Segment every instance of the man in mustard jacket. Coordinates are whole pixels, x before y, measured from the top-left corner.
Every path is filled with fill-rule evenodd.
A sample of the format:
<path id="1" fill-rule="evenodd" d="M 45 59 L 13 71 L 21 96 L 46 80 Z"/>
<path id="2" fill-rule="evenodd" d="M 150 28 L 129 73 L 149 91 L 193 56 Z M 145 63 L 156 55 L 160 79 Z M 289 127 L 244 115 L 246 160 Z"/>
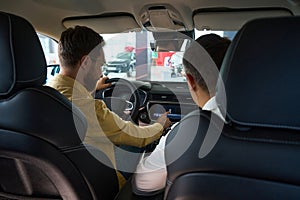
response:
<path id="1" fill-rule="evenodd" d="M 62 33 L 59 43 L 59 49 L 60 71 L 47 85 L 53 87 L 65 96 L 83 112 L 87 118 L 88 124 L 87 133 L 84 142 L 99 148 L 108 156 L 116 169 L 114 150 L 114 145 L 127 145 L 139 147 L 143 147 L 160 138 L 164 129 L 172 124 L 167 117 L 167 113 L 165 113 L 152 125 L 140 127 L 128 121 L 124 121 L 116 114 L 108 109 L 106 105 L 102 100 L 94 99 L 91 94 L 97 89 L 102 89 L 110 85 L 105 83 L 106 78 L 101 78 L 102 74 L 101 67 L 105 62 L 103 47 L 104 42 L 102 37 L 97 33 L 91 29 L 83 26 L 77 26 L 74 28 L 70 28 Z M 117 171 L 120 189 L 125 182 L 124 177 Z"/>

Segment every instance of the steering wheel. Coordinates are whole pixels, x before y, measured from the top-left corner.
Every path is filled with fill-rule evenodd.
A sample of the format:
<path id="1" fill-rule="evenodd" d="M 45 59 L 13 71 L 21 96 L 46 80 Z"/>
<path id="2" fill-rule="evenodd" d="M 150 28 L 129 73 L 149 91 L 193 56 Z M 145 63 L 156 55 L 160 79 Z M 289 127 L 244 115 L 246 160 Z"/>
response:
<path id="1" fill-rule="evenodd" d="M 107 79 L 105 83 L 112 83 L 112 85 L 104 90 L 96 91 L 96 98 L 103 99 L 109 109 L 117 114 L 122 118 L 125 120 L 135 122 L 133 123 L 138 124 L 138 119 L 140 104 L 140 97 L 138 91 L 138 90 L 135 85 L 131 82 L 125 79 L 121 78 L 110 78 L 112 79 Z M 118 96 L 118 91 L 122 91 L 124 86 L 129 89 L 130 93 L 129 95 L 128 93 L 128 99 L 123 98 Z M 111 96 L 109 97 L 105 97 L 105 93 L 108 93 L 106 92 L 111 92 Z M 126 113 L 130 113 L 131 114 L 126 114 Z"/>

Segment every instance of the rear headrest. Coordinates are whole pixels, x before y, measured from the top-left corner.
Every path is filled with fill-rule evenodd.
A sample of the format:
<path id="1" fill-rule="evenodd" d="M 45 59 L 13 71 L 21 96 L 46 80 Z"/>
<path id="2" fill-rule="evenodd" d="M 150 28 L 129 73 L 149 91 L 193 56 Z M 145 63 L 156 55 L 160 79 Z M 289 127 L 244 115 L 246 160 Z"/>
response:
<path id="1" fill-rule="evenodd" d="M 46 63 L 44 54 L 38 37 L 32 25 L 25 19 L 8 13 L 0 12 L 0 75 L 0 97 L 7 96 L 18 90 L 23 88 L 41 85 L 45 82 L 46 76 Z"/>
<path id="2" fill-rule="evenodd" d="M 225 57 L 221 71 L 221 75 L 223 79 L 226 91 L 227 105 L 227 119 L 240 125 L 274 127 L 296 129 L 300 129 L 300 104 L 299 106 L 300 93 L 300 17 L 283 17 L 279 18 L 272 18 L 258 19 L 245 24 L 235 37 Z M 222 95 L 220 91 L 217 94 L 217 101 L 222 102 Z M 218 84 L 219 91 L 221 84 Z"/>

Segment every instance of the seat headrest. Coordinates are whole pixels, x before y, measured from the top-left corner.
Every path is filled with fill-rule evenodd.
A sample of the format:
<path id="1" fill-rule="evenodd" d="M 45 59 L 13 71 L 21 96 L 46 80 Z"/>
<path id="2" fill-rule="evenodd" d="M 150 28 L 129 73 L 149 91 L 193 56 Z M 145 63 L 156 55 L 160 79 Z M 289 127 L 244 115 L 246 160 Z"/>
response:
<path id="1" fill-rule="evenodd" d="M 45 82 L 46 76 L 46 63 L 44 54 L 38 37 L 32 25 L 25 19 L 15 15 L 2 12 L 0 12 L 0 71 L 1 69 L 0 78 L 0 97 L 7 96 L 18 90 L 23 88 L 41 85 Z"/>
<path id="2" fill-rule="evenodd" d="M 286 128 L 300 130 L 300 122 L 299 118 L 300 108 L 298 104 L 300 96 L 300 17 L 281 17 L 279 18 L 267 18 L 254 20 L 245 24 L 235 37 L 225 57 L 221 71 L 221 76 L 224 82 L 226 92 L 227 106 L 227 119 L 240 125 Z M 217 92 L 217 101 L 220 103 L 223 97 L 222 92 Z M 221 84 L 218 84 L 218 91 Z"/>

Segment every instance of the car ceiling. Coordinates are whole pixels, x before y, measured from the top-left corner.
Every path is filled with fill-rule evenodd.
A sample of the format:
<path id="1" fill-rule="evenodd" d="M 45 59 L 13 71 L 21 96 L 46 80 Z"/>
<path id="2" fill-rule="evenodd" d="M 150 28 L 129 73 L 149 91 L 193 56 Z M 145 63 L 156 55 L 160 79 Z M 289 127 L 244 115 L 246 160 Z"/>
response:
<path id="1" fill-rule="evenodd" d="M 115 26 L 118 24 L 130 24 L 132 18 L 132 30 L 136 26 L 141 28 L 143 23 L 141 17 L 142 11 L 150 6 L 158 6 L 162 5 L 171 8 L 180 15 L 184 24 L 187 29 L 191 29 L 194 27 L 205 27 L 205 23 L 201 25 L 194 24 L 194 18 L 195 12 L 202 11 L 209 12 L 209 14 L 214 16 L 211 21 L 219 19 L 213 14 L 224 10 L 237 12 L 237 10 L 256 9 L 270 10 L 270 8 L 276 8 L 276 13 L 280 7 L 288 10 L 289 14 L 296 15 L 300 15 L 300 0 L 253 0 L 249 1 L 233 0 L 145 0 L 1 0 L 0 6 L 0 10 L 16 14 L 25 18 L 33 24 L 36 30 L 47 35 L 57 39 L 62 31 L 67 27 L 77 23 L 82 24 L 86 23 L 87 19 L 92 18 L 94 21 L 92 26 L 95 26 L 99 33 L 107 32 L 123 32 L 124 27 Z M 222 28 L 226 27 L 232 29 L 230 21 L 222 20 Z M 211 26 L 214 29 L 218 29 L 218 23 Z M 228 19 L 232 20 L 240 17 L 229 17 Z M 201 23 L 201 17 L 198 17 L 197 23 Z M 113 23 L 109 20 L 116 20 L 120 23 Z M 117 15 L 125 15 L 122 17 L 118 18 Z M 243 11 L 238 14 L 243 16 Z M 74 23 L 62 23 L 68 21 Z M 205 20 L 209 21 L 206 16 Z M 210 27 L 210 23 L 206 25 Z M 78 21 L 71 21 L 74 19 Z M 83 19 L 86 21 L 79 21 Z M 224 20 L 224 16 L 221 16 Z M 99 23 L 96 21 L 99 19 Z"/>

